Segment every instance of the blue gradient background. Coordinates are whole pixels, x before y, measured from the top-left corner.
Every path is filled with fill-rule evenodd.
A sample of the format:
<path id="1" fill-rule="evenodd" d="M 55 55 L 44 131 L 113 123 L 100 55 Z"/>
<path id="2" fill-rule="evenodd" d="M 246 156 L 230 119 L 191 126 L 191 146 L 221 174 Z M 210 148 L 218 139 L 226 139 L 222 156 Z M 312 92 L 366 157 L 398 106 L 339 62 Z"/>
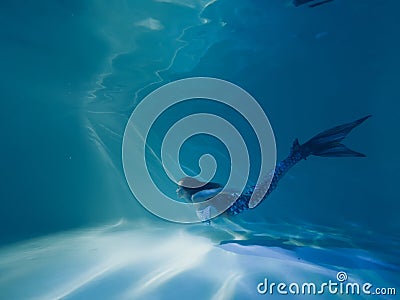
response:
<path id="1" fill-rule="evenodd" d="M 378 256 L 394 251 L 392 263 L 398 267 L 400 193 L 398 187 L 400 167 L 398 130 L 399 110 L 400 31 L 399 2 L 395 0 L 339 0 L 311 9 L 306 6 L 295 8 L 285 1 L 275 0 L 264 1 L 220 0 L 210 3 L 200 0 L 143 1 L 3 1 L 0 5 L 1 121 L 0 244 L 6 250 L 27 240 L 74 229 L 90 228 L 124 220 L 136 228 L 145 221 L 146 227 L 169 228 L 168 232 L 179 230 L 181 225 L 165 224 L 142 208 L 129 191 L 122 172 L 121 146 L 124 127 L 131 112 L 146 94 L 165 83 L 182 78 L 196 76 L 216 77 L 230 81 L 244 88 L 258 100 L 267 113 L 275 133 L 279 159 L 286 157 L 294 137 L 304 141 L 319 131 L 370 114 L 374 116 L 350 135 L 346 144 L 368 156 L 364 159 L 339 159 L 311 158 L 294 167 L 265 204 L 235 220 L 253 233 L 269 231 L 268 226 L 256 224 L 274 223 L 272 232 L 278 236 L 280 232 L 304 233 L 302 226 L 321 226 L 317 236 L 325 235 L 324 228 L 332 228 L 346 235 L 346 240 L 370 250 Z M 200 228 L 201 235 L 208 237 L 207 229 Z M 397 283 L 394 277 L 387 282 Z M 14 290 L 9 285 L 10 296 Z"/>

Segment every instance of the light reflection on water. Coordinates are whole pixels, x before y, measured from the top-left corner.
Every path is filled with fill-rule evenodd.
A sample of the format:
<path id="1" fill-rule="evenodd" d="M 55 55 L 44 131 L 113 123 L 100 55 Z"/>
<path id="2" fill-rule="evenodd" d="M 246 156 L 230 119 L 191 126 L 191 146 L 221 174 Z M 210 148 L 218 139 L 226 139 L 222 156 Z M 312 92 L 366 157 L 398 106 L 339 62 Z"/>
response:
<path id="1" fill-rule="evenodd" d="M 263 234 L 244 230 L 239 230 L 240 226 L 222 220 L 211 225 L 202 224 L 186 226 L 167 223 L 157 228 L 148 223 L 134 224 L 122 220 L 117 224 L 83 230 L 67 232 L 40 238 L 7 247 L 0 250 L 0 289 L 4 299 L 170 299 L 178 297 L 189 297 L 193 299 L 249 299 L 257 296 L 256 284 L 266 277 L 277 282 L 300 282 L 309 281 L 322 282 L 335 278 L 337 271 L 345 271 L 353 282 L 370 282 L 376 286 L 388 287 L 395 286 L 399 269 L 395 257 L 388 261 L 377 258 L 373 251 L 345 246 L 340 239 L 344 235 L 337 233 L 327 233 L 324 246 L 319 245 L 306 237 L 312 233 L 310 227 L 303 227 L 304 235 L 292 236 L 287 235 L 289 226 L 267 225 L 271 228 Z M 280 295 L 267 295 L 274 298 Z M 330 295 L 324 295 L 328 300 Z"/>

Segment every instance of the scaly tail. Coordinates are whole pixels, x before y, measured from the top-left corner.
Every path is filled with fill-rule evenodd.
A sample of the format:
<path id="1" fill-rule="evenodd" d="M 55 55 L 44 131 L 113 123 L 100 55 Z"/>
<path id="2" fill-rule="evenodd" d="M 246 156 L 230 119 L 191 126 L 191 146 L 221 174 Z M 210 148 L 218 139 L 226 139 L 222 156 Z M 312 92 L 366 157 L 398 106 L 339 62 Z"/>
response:
<path id="1" fill-rule="evenodd" d="M 297 138 L 293 143 L 289 156 L 277 164 L 270 184 L 268 190 L 263 199 L 256 199 L 248 202 L 242 201 L 242 205 L 233 205 L 230 209 L 234 215 L 247 208 L 254 208 L 274 190 L 280 180 L 295 164 L 311 155 L 326 157 L 365 157 L 364 154 L 351 150 L 340 142 L 356 127 L 362 123 L 372 115 L 368 115 L 353 122 L 334 127 L 318 134 L 303 144 L 301 145 Z M 248 199 L 257 187 L 251 187 L 247 192 Z"/>

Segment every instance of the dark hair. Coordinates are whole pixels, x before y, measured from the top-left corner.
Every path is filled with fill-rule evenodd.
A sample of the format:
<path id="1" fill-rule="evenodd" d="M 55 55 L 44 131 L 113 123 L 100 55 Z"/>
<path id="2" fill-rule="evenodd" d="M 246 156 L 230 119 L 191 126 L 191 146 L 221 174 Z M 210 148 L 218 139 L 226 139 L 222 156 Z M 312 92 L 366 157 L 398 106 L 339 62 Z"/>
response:
<path id="1" fill-rule="evenodd" d="M 179 187 L 183 189 L 191 195 L 192 195 L 200 191 L 207 189 L 214 189 L 223 187 L 221 185 L 217 183 L 211 182 L 205 183 L 207 182 L 202 182 L 194 178 L 190 177 L 183 177 L 178 183 Z"/>

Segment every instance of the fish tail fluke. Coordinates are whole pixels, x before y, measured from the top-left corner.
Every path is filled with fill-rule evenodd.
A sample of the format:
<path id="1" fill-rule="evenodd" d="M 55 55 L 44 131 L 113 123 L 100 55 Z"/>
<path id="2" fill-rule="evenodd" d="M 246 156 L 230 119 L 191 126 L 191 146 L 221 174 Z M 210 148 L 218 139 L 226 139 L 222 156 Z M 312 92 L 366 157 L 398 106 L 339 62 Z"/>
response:
<path id="1" fill-rule="evenodd" d="M 324 131 L 318 134 L 302 145 L 300 145 L 297 139 L 295 141 L 292 147 L 292 151 L 300 151 L 303 157 L 305 158 L 310 155 L 320 156 L 325 157 L 365 157 L 366 155 L 352 150 L 348 148 L 343 144 L 341 142 L 353 129 L 362 123 L 372 115 L 368 115 L 355 121 L 334 127 L 330 129 Z"/>

